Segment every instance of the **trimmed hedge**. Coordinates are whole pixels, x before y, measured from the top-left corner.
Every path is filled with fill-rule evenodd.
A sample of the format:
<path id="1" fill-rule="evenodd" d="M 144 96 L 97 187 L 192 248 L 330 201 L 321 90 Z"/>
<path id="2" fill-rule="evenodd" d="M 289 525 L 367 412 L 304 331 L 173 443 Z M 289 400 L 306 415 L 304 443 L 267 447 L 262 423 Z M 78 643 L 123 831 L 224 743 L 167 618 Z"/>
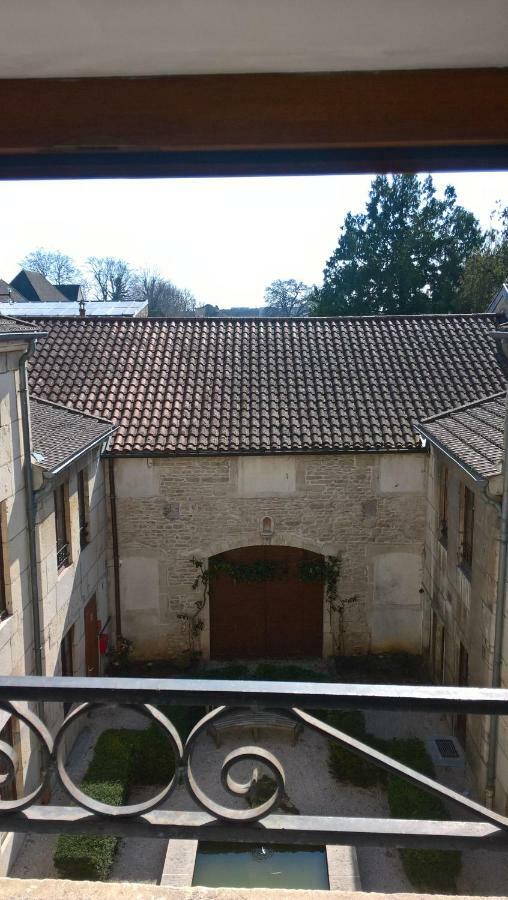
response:
<path id="1" fill-rule="evenodd" d="M 462 859 L 460 851 L 447 851 L 420 849 L 403 849 L 399 851 L 404 870 L 411 884 L 421 890 L 448 893 L 456 893 L 456 879 L 461 872 Z M 448 820 L 450 815 L 440 798 L 421 789 L 395 776 L 389 775 L 387 781 L 387 794 L 389 806 L 392 817 L 434 820 Z M 435 777 L 434 767 L 422 741 L 414 739 L 388 741 L 390 756 L 431 778 Z"/>
<path id="2" fill-rule="evenodd" d="M 427 792 L 357 756 L 339 745 L 329 742 L 329 768 L 332 775 L 338 780 L 366 788 L 380 783 L 386 787 L 391 817 L 401 819 L 446 820 L 450 818 L 448 811 L 439 797 Z M 321 715 L 331 725 L 368 744 L 388 756 L 431 778 L 435 777 L 434 767 L 422 741 L 414 738 L 385 740 L 377 738 L 366 731 L 364 714 L 357 711 L 330 711 Z M 401 849 L 399 852 L 404 870 L 411 884 L 419 890 L 456 893 L 456 881 L 461 869 L 462 860 L 460 851 L 447 851 L 419 849 Z"/>
<path id="3" fill-rule="evenodd" d="M 341 745 L 329 742 L 329 771 L 338 781 L 345 781 L 360 787 L 368 787 L 376 785 L 380 779 L 381 770 L 376 766 L 353 753 Z M 353 710 L 331 710 L 324 713 L 321 717 L 332 726 L 363 742 L 372 744 L 372 737 L 366 733 L 365 718 L 361 711 Z"/>
<path id="4" fill-rule="evenodd" d="M 169 704 L 160 704 L 159 708 L 164 715 L 171 721 L 177 730 L 180 736 L 182 741 L 186 740 L 190 732 L 194 726 L 206 713 L 206 709 L 204 706 L 200 707 L 188 706 L 173 706 Z"/>
<path id="5" fill-rule="evenodd" d="M 162 732 L 155 723 L 144 730 L 113 729 L 103 732 L 97 740 L 92 760 L 80 787 L 89 796 L 99 801 L 114 805 L 125 804 L 130 786 L 139 785 L 164 784 L 171 779 L 175 768 L 173 754 Z M 83 835 L 61 835 L 58 839 L 54 857 L 55 868 L 62 877 L 78 880 L 108 880 L 120 838 Z"/>
<path id="6" fill-rule="evenodd" d="M 253 680 L 282 681 L 323 682 L 329 680 L 325 674 L 306 667 L 300 666 L 296 664 L 281 664 L 266 662 L 257 665 L 252 673 L 249 677 Z"/>

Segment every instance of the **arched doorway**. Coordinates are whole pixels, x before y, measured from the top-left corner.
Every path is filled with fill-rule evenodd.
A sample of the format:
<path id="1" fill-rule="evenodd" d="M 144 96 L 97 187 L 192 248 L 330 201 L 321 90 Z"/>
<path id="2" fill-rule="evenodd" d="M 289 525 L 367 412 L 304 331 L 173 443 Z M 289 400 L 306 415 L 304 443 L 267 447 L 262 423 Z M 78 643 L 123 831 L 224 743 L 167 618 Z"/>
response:
<path id="1" fill-rule="evenodd" d="M 217 659 L 309 657 L 322 655 L 323 629 L 323 598 L 322 555 L 287 546 L 255 546 L 226 552 L 210 559 L 210 656 Z"/>

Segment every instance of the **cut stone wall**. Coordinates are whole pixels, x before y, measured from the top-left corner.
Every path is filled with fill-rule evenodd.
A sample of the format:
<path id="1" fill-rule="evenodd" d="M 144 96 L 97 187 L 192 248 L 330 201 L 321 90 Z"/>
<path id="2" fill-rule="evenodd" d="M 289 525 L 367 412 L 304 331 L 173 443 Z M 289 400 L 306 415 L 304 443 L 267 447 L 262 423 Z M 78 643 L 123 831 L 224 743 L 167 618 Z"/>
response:
<path id="1" fill-rule="evenodd" d="M 42 480 L 40 472 L 35 472 L 40 489 L 37 495 L 36 512 L 37 571 L 40 601 L 39 610 L 42 632 L 43 671 L 48 675 L 60 674 L 60 648 L 62 637 L 74 625 L 73 661 L 76 675 L 85 675 L 83 610 L 88 599 L 96 592 L 99 618 L 106 620 L 108 612 L 106 559 L 106 532 L 107 524 L 103 470 L 98 449 L 66 470 L 59 478 Z M 26 347 L 9 345 L 9 352 L 0 352 L 0 516 L 6 595 L 7 615 L 0 623 L 0 675 L 20 675 L 34 674 L 34 647 L 29 570 L 29 547 L 23 463 L 23 445 L 19 383 L 19 358 Z M 13 719 L 13 743 L 18 755 L 17 788 L 19 797 L 29 792 L 38 784 L 40 755 L 38 743 L 26 726 Z M 53 488 L 64 480 L 69 480 L 69 518 L 72 564 L 61 573 L 57 571 Z M 86 468 L 88 476 L 90 543 L 80 551 L 77 491 L 77 468 Z M 6 874 L 23 840 L 22 835 L 0 835 L 0 874 Z M 62 704 L 45 704 L 45 723 L 53 732 L 63 719 Z M 75 727 L 69 732 L 67 746 L 71 743 L 77 732 Z M 0 713 L 0 728 L 7 722 L 8 715 Z"/>
<path id="2" fill-rule="evenodd" d="M 467 477 L 459 467 L 432 449 L 429 464 L 426 536 L 424 566 L 426 645 L 430 648 L 430 622 L 432 609 L 445 632 L 444 679 L 445 684 L 458 684 L 460 643 L 468 653 L 469 686 L 491 687 L 498 558 L 499 522 L 497 508 L 486 500 L 482 487 Z M 488 747 L 489 718 L 481 716 L 469 716 L 467 721 L 466 751 L 480 792 L 484 792 Z M 461 566 L 461 521 L 460 498 L 464 484 L 474 492 L 474 516 L 472 571 L 467 575 Z M 500 720 L 500 733 L 496 806 L 503 814 L 508 808 L 508 729 L 503 716 Z M 448 467 L 448 531 L 446 547 L 439 538 L 439 473 L 442 466 Z M 508 638 L 503 655 L 503 686 L 508 687 Z"/>
<path id="3" fill-rule="evenodd" d="M 115 464 L 123 634 L 133 640 L 137 657 L 174 657 L 186 649 L 185 629 L 176 615 L 191 611 L 198 595 L 191 589 L 195 574 L 192 556 L 206 561 L 212 555 L 233 549 L 267 543 L 292 546 L 327 555 L 340 554 L 344 563 L 339 588 L 343 597 L 357 596 L 357 601 L 347 607 L 345 619 L 345 652 L 421 651 L 421 573 L 425 515 L 424 503 L 425 453 L 395 454 L 366 454 L 150 459 L 116 459 Z M 209 621 L 207 608 L 202 615 L 205 625 L 201 638 L 201 650 L 206 658 L 209 647 Z M 262 519 L 267 515 L 273 519 L 274 534 L 266 538 L 260 534 Z M 325 614 L 324 655 L 332 653 L 332 639 Z"/>
<path id="4" fill-rule="evenodd" d="M 84 608 L 95 593 L 98 618 L 104 625 L 108 616 L 108 587 L 106 554 L 107 538 L 107 523 L 104 469 L 98 448 L 68 468 L 58 478 L 45 478 L 43 487 L 37 494 L 36 523 L 37 562 L 40 596 L 40 617 L 43 636 L 43 664 L 46 675 L 61 675 L 60 647 L 64 635 L 73 627 L 72 659 L 74 675 L 86 675 L 85 652 Z M 70 548 L 70 565 L 59 572 L 57 566 L 54 497 L 55 487 L 66 482 L 68 489 L 68 521 Z M 80 548 L 78 500 L 78 472 L 85 469 L 88 498 L 88 542 L 84 548 Z M 62 715 L 61 704 L 47 704 L 47 725 L 52 728 L 60 723 Z"/>
<path id="5" fill-rule="evenodd" d="M 19 396 L 19 360 L 26 346 L 4 345 L 6 352 L 0 352 L 0 519 L 2 542 L 0 549 L 2 553 L 6 593 L 7 616 L 0 622 L 0 675 L 22 675 L 32 673 L 33 647 L 33 634 L 30 609 L 28 537 L 23 469 L 23 445 Z M 21 793 L 25 780 L 30 789 L 37 777 L 31 756 L 31 743 L 28 728 L 13 727 L 13 743 L 18 755 L 17 788 Z M 6 874 L 10 865 L 22 843 L 23 835 L 0 834 L 0 874 Z M 6 722 L 9 715 L 1 713 L 1 728 Z"/>

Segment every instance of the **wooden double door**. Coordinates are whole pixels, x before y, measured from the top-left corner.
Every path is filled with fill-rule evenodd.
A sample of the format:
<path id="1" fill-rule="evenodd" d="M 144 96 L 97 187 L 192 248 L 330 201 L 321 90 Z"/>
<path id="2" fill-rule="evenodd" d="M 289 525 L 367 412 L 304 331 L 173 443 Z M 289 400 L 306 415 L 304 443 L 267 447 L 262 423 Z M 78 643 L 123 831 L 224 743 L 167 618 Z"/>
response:
<path id="1" fill-rule="evenodd" d="M 219 565 L 215 567 L 212 559 L 210 569 L 210 657 L 218 659 L 257 658 L 317 657 L 322 655 L 323 639 L 323 579 L 308 576 L 309 572 L 318 571 L 322 557 L 308 551 L 283 546 L 256 546 L 227 552 L 218 557 Z M 261 578 L 243 578 L 242 573 L 261 573 Z M 270 573 L 263 578 L 263 572 Z"/>

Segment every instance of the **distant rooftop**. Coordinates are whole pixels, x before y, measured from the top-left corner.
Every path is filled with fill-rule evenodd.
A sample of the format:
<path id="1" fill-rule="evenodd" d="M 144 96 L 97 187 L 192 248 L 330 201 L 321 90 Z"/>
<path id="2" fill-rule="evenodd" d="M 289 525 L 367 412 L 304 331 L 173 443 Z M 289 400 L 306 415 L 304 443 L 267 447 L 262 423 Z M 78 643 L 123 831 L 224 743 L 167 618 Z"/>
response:
<path id="1" fill-rule="evenodd" d="M 10 284 L 6 281 L 0 277 L 0 303 L 7 302 L 17 302 L 19 301 L 23 302 L 25 298 Z"/>
<path id="2" fill-rule="evenodd" d="M 469 471 L 472 477 L 478 480 L 483 480 L 501 473 L 504 454 L 505 391 L 484 399 L 449 410 L 423 421 L 418 427 L 420 431 L 431 443 L 451 457 Z"/>
<path id="3" fill-rule="evenodd" d="M 21 303 L 23 302 L 10 303 L 0 302 L 0 315 L 14 315 L 18 318 L 34 319 L 40 316 L 57 316 L 61 317 L 80 316 L 79 303 L 66 301 L 53 302 Z M 134 317 L 142 315 L 147 308 L 146 302 L 96 302 L 86 301 L 85 306 L 85 316 L 119 316 Z"/>
<path id="4" fill-rule="evenodd" d="M 16 289 L 27 302 L 64 302 L 68 299 L 64 294 L 43 275 L 39 272 L 22 269 L 10 283 L 11 287 Z"/>

